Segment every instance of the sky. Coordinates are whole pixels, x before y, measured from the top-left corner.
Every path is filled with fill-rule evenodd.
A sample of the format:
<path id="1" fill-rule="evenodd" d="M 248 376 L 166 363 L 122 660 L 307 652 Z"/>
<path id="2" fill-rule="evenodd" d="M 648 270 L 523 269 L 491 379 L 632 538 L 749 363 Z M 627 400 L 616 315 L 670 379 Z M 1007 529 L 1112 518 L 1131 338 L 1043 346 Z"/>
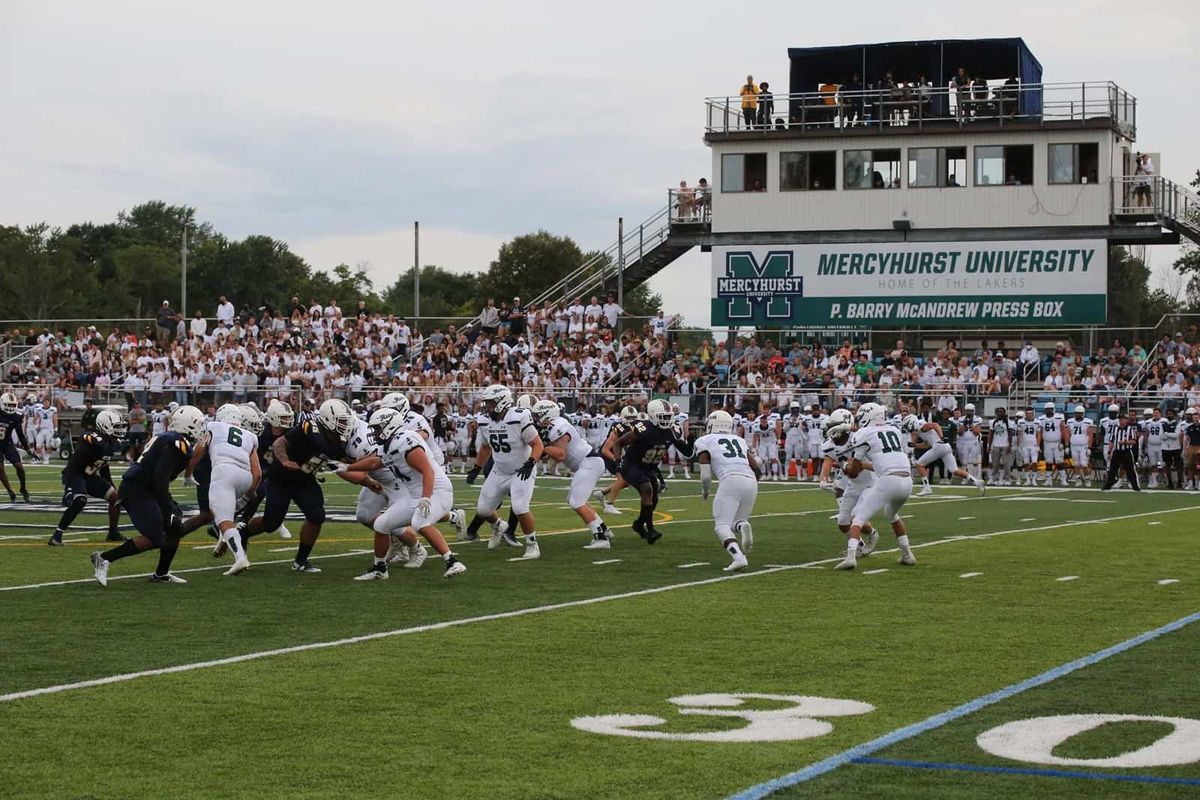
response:
<path id="1" fill-rule="evenodd" d="M 484 270 L 504 240 L 539 229 L 571 236 L 585 249 L 601 249 L 616 239 L 618 216 L 633 226 L 665 205 L 667 187 L 711 174 L 711 153 L 702 141 L 705 96 L 735 94 L 747 73 L 787 86 L 787 47 L 945 37 L 1022 36 L 1042 63 L 1045 82 L 1113 80 L 1138 98 L 1139 149 L 1161 152 L 1160 173 L 1185 183 L 1200 165 L 1194 144 L 1200 121 L 1198 96 L 1200 5 L 1195 0 L 1011 2 L 991 7 L 948 2 L 898 3 L 863 0 L 820 21 L 811 4 L 765 0 L 743 8 L 706 2 L 414 2 L 225 2 L 4 0 L 0 40 L 0 225 L 112 220 L 118 211 L 151 199 L 190 205 L 227 236 L 265 234 L 286 241 L 314 266 L 363 265 L 380 288 L 412 264 L 412 222 L 421 220 L 421 261 L 459 271 Z M 710 255 L 689 253 L 651 280 L 667 311 L 707 324 Z M 1166 272 L 1175 248 L 1159 248 L 1151 254 L 1151 268 Z"/>

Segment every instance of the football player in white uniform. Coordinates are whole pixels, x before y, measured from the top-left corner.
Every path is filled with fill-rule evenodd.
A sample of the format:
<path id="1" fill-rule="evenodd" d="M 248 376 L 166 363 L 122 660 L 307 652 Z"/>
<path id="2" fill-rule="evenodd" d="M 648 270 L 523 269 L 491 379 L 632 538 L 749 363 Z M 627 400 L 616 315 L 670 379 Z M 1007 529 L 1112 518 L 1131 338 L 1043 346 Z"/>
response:
<path id="1" fill-rule="evenodd" d="M 820 460 L 820 445 L 824 436 L 824 429 L 829 417 L 823 414 L 820 406 L 814 403 L 807 408 L 808 413 L 805 419 L 806 441 L 806 457 L 809 463 L 803 467 L 804 480 L 815 480 L 819 472 Z"/>
<path id="2" fill-rule="evenodd" d="M 702 498 L 707 500 L 714 474 L 718 483 L 712 510 L 717 538 L 731 558 L 731 563 L 724 568 L 724 572 L 736 572 L 748 566 L 747 553 L 753 548 L 753 532 L 749 521 L 757 495 L 757 483 L 760 473 L 755 457 L 745 440 L 734 434 L 732 417 L 724 411 L 718 410 L 710 414 L 706 423 L 706 433 L 693 442 L 693 451 L 699 467 Z M 741 536 L 740 546 L 735 533 Z"/>
<path id="3" fill-rule="evenodd" d="M 151 425 L 151 435 L 156 436 L 166 432 L 166 423 L 170 413 L 158 403 L 149 413 L 149 417 Z"/>
<path id="4" fill-rule="evenodd" d="M 488 387 L 480 394 L 484 409 L 488 416 L 485 442 L 477 455 L 475 464 L 467 475 L 467 483 L 472 485 L 490 457 L 494 463 L 481 488 L 477 504 L 477 514 L 491 522 L 493 532 L 488 545 L 492 550 L 503 544 L 520 546 L 496 512 L 505 494 L 509 495 L 512 512 L 516 514 L 525 536 L 524 560 L 540 558 L 540 549 L 536 538 L 535 521 L 530 507 L 535 481 L 534 473 L 537 461 L 542 457 L 544 446 L 528 409 L 513 407 L 512 393 L 506 386 L 496 384 Z"/>
<path id="5" fill-rule="evenodd" d="M 1068 486 L 1068 479 L 1063 469 L 1065 461 L 1064 446 L 1064 431 L 1065 427 L 1063 417 L 1055 412 L 1055 406 L 1053 402 L 1047 402 L 1044 407 L 1044 413 L 1038 420 L 1041 431 L 1042 448 L 1046 474 L 1045 485 L 1049 486 L 1053 484 L 1055 476 L 1059 477 L 1063 486 Z"/>
<path id="6" fill-rule="evenodd" d="M 1017 424 L 1019 457 L 1022 468 L 1022 484 L 1032 486 L 1037 484 L 1037 476 L 1036 472 L 1042 443 L 1042 427 L 1040 421 L 1034 418 L 1034 411 L 1031 406 L 1025 410 L 1024 418 Z"/>
<path id="7" fill-rule="evenodd" d="M 1091 420 L 1087 418 L 1084 406 L 1076 405 L 1074 409 L 1074 417 L 1066 423 L 1069 436 L 1070 455 L 1075 479 L 1082 485 L 1085 481 L 1090 470 L 1090 461 L 1093 443 L 1094 426 Z"/>
<path id="8" fill-rule="evenodd" d="M 383 489 L 369 475 L 385 467 L 398 479 L 405 492 L 392 496 L 390 505 L 374 519 L 374 561 L 371 569 L 354 579 L 360 581 L 382 580 L 388 577 L 388 554 L 391 547 L 391 534 L 401 530 L 406 538 L 417 532 L 442 556 L 445 567 L 443 578 L 449 578 L 466 572 L 466 568 L 449 548 L 436 523 L 448 515 L 453 505 L 453 487 L 444 469 L 435 462 L 430 444 L 414 431 L 406 429 L 406 422 L 398 409 L 380 408 L 373 412 L 367 423 L 380 451 L 354 462 L 338 473 L 366 474 L 365 486 L 374 491 Z M 414 563 L 412 558 L 404 567 L 409 567 Z M 352 482 L 360 482 L 344 475 Z"/>
<path id="9" fill-rule="evenodd" d="M 853 512 L 864 491 L 874 483 L 873 470 L 865 468 L 852 479 L 845 475 L 845 465 L 852 453 L 850 438 L 853 431 L 853 415 L 848 409 L 837 409 L 831 412 L 821 449 L 823 461 L 820 476 L 820 489 L 833 491 L 838 506 L 837 525 L 843 534 L 848 534 L 853 518 Z M 868 520 L 862 527 L 862 538 L 858 554 L 864 556 L 869 555 L 877 545 L 879 533 Z M 835 468 L 839 472 L 836 480 L 831 480 Z"/>
<path id="10" fill-rule="evenodd" d="M 692 476 L 690 470 L 690 463 L 673 445 L 668 448 L 666 457 L 669 465 L 669 479 L 675 479 L 675 468 L 677 464 L 681 465 L 686 479 L 690 480 Z M 686 433 L 691 417 L 685 412 L 681 412 L 679 404 L 671 404 L 673 425 Z"/>
<path id="11" fill-rule="evenodd" d="M 1103 442 L 1103 455 L 1105 464 L 1107 469 L 1111 461 L 1112 455 L 1115 450 L 1116 432 L 1120 425 L 1120 406 L 1114 402 L 1107 407 L 1107 415 L 1099 420 L 1099 427 L 1101 431 Z"/>
<path id="12" fill-rule="evenodd" d="M 1007 416 L 1006 409 L 1000 408 L 995 411 L 996 415 L 989 427 L 989 446 L 990 484 L 1004 486 L 1011 485 L 1012 448 L 1016 440 L 1017 431 L 1013 423 Z"/>
<path id="13" fill-rule="evenodd" d="M 929 496 L 932 492 L 928 476 L 928 466 L 938 461 L 942 463 L 948 477 L 952 475 L 964 479 L 977 487 L 981 494 L 986 494 L 986 484 L 959 466 L 952 449 L 943 439 L 943 432 L 939 422 L 925 421 L 910 413 L 904 420 L 901 429 L 904 433 L 927 444 L 929 448 L 916 460 L 916 468 L 922 482 L 922 488 L 917 496 Z"/>
<path id="14" fill-rule="evenodd" d="M 752 432 L 753 451 L 758 464 L 767 467 L 764 476 L 764 480 L 778 481 L 781 477 L 780 461 L 779 456 L 780 447 L 778 438 L 779 428 L 778 423 L 773 424 L 769 416 L 764 413 L 753 427 Z"/>
<path id="15" fill-rule="evenodd" d="M 214 421 L 208 422 L 206 434 L 197 444 L 192 459 L 194 466 L 206 453 L 212 466 L 208 489 L 208 502 L 212 518 L 218 528 L 220 541 L 235 555 L 235 562 L 224 574 L 236 575 L 248 568 L 250 563 L 239 532 L 236 527 L 235 518 L 239 500 L 253 495 L 263 474 L 258 456 L 258 438 L 252 431 L 243 427 L 244 413 L 240 407 L 226 403 L 217 410 Z"/>
<path id="16" fill-rule="evenodd" d="M 50 461 L 50 454 L 54 451 L 58 422 L 57 411 L 52 407 L 50 397 L 46 396 L 43 400 L 41 406 L 36 408 L 36 433 L 34 441 L 36 451 L 41 460 L 43 465 L 48 465 Z"/>
<path id="17" fill-rule="evenodd" d="M 611 531 L 588 503 L 598 481 L 605 471 L 605 465 L 603 459 L 570 422 L 562 417 L 557 402 L 550 400 L 537 401 L 532 410 L 532 417 L 544 436 L 544 452 L 552 460 L 565 464 L 572 474 L 568 495 L 568 504 L 580 517 L 590 530 L 592 538 L 584 549 L 610 549 Z"/>
<path id="18" fill-rule="evenodd" d="M 960 461 L 967 471 L 978 478 L 982 478 L 982 457 L 981 436 L 982 422 L 981 418 L 975 415 L 975 404 L 968 403 L 963 407 L 964 414 L 956 420 L 959 427 L 957 446 Z"/>
<path id="19" fill-rule="evenodd" d="M 432 427 L 428 420 L 423 414 L 412 411 L 408 397 L 404 393 L 393 392 L 385 395 L 377 404 L 377 408 L 388 408 L 396 411 L 402 415 L 404 429 L 418 434 L 426 444 L 436 466 L 446 469 L 446 455 L 435 439 Z M 457 538 L 462 539 L 465 531 L 465 514 L 459 510 L 451 509 L 446 518 L 454 526 Z"/>
<path id="20" fill-rule="evenodd" d="M 1145 410 L 1149 417 L 1141 422 L 1142 440 L 1142 450 L 1145 456 L 1148 474 L 1148 488 L 1158 488 L 1158 474 L 1163 466 L 1164 421 L 1158 408 Z"/>
<path id="21" fill-rule="evenodd" d="M 806 457 L 807 441 L 805 426 L 799 402 L 794 401 L 789 404 L 789 413 L 782 419 L 781 423 L 784 433 L 784 454 L 789 472 L 795 464 L 796 476 L 797 481 L 804 479 L 804 462 Z"/>
<path id="22" fill-rule="evenodd" d="M 874 515 L 882 511 L 889 517 L 901 554 L 898 563 L 909 566 L 916 564 L 905 526 L 899 514 L 912 492 L 911 470 L 908 458 L 904 455 L 901 432 L 886 423 L 886 408 L 875 403 L 866 403 L 858 409 L 858 429 L 851 437 L 851 454 L 845 466 L 846 477 L 854 479 L 869 463 L 875 475 L 874 483 L 863 494 L 856 505 L 848 535 L 847 556 L 835 569 L 850 570 L 856 568 L 863 527 Z"/>

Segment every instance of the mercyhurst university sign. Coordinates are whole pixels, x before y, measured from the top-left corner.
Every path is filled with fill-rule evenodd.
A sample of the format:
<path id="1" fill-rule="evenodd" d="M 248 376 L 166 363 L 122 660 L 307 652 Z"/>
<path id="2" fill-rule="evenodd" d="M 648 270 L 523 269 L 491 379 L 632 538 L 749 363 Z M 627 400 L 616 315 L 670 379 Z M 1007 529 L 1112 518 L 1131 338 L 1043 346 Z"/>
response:
<path id="1" fill-rule="evenodd" d="M 868 326 L 890 324 L 937 326 L 982 326 L 1048 324 L 1097 324 L 1106 322 L 1107 242 L 1102 240 L 713 247 L 712 325 L 772 328 Z"/>

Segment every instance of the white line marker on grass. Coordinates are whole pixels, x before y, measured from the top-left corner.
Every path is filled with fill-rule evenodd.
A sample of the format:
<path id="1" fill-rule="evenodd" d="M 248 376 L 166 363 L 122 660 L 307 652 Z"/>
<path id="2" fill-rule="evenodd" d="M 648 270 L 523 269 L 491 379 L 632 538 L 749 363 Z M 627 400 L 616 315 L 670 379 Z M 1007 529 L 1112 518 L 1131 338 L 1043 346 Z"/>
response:
<path id="1" fill-rule="evenodd" d="M 983 575 L 983 572 L 969 572 L 967 573 L 962 573 L 959 577 L 963 579 L 971 578 Z"/>
<path id="2" fill-rule="evenodd" d="M 1160 521 L 1152 521 L 1147 523 L 1147 524 L 1151 526 L 1156 525 L 1160 525 L 1163 523 Z"/>
<path id="3" fill-rule="evenodd" d="M 267 550 L 267 552 L 275 553 L 284 552 L 290 552 L 296 549 L 293 545 L 290 547 L 286 547 L 272 548 Z"/>
<path id="4" fill-rule="evenodd" d="M 1018 521 L 1022 522 L 1029 522 L 1036 521 L 1037 518 L 1023 518 Z"/>
<path id="5" fill-rule="evenodd" d="M 1080 578 L 1079 576 L 1071 575 L 1060 577 L 1056 579 L 1056 582 L 1065 582 L 1074 581 Z"/>
<path id="6" fill-rule="evenodd" d="M 973 516 L 963 516 L 958 518 L 959 521 L 963 521 L 974 520 L 977 518 Z"/>
<path id="7" fill-rule="evenodd" d="M 1174 584 L 1179 583 L 1179 579 L 1164 579 L 1157 581 L 1158 585 L 1162 586 Z"/>
<path id="8" fill-rule="evenodd" d="M 600 560 L 591 562 L 595 565 L 604 565 L 617 563 L 621 563 L 622 559 L 609 559 L 605 560 Z"/>
<path id="9" fill-rule="evenodd" d="M 710 562 L 692 562 L 690 563 L 678 565 L 678 569 L 686 569 L 698 567 L 703 566 L 708 566 Z"/>
<path id="10" fill-rule="evenodd" d="M 862 573 L 862 574 L 867 575 L 872 575 L 884 573 L 889 570 L 886 568 L 881 568 L 879 569 L 869 570 Z"/>

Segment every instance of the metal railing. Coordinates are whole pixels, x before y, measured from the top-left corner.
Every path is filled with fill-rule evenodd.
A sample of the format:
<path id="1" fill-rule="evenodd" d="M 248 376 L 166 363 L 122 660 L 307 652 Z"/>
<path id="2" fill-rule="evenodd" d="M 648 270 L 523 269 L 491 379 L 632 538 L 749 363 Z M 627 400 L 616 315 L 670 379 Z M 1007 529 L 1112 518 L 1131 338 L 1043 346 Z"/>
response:
<path id="1" fill-rule="evenodd" d="M 1170 222 L 1186 226 L 1200 232 L 1200 196 L 1183 186 L 1157 175 L 1133 175 L 1111 178 L 1111 202 L 1112 214 L 1120 216 L 1152 216 L 1160 223 Z"/>
<path id="2" fill-rule="evenodd" d="M 1136 99 L 1112 82 L 1078 82 L 1031 84 L 994 84 L 962 87 L 907 84 L 858 90 L 830 84 L 829 90 L 772 96 L 770 115 L 762 115 L 757 97 L 754 109 L 744 109 L 742 96 L 706 97 L 706 133 L 724 134 L 745 131 L 786 130 L 792 131 L 841 130 L 857 127 L 885 129 L 896 127 L 952 124 L 962 126 L 985 121 L 1004 125 L 1016 122 L 1039 124 L 1077 122 L 1081 124 L 1094 119 L 1108 119 L 1116 130 L 1132 139 L 1136 134 Z"/>
<path id="3" fill-rule="evenodd" d="M 711 222 L 711 210 L 712 188 L 707 186 L 673 188 L 668 190 L 668 200 L 669 222 L 673 224 L 702 224 Z"/>

